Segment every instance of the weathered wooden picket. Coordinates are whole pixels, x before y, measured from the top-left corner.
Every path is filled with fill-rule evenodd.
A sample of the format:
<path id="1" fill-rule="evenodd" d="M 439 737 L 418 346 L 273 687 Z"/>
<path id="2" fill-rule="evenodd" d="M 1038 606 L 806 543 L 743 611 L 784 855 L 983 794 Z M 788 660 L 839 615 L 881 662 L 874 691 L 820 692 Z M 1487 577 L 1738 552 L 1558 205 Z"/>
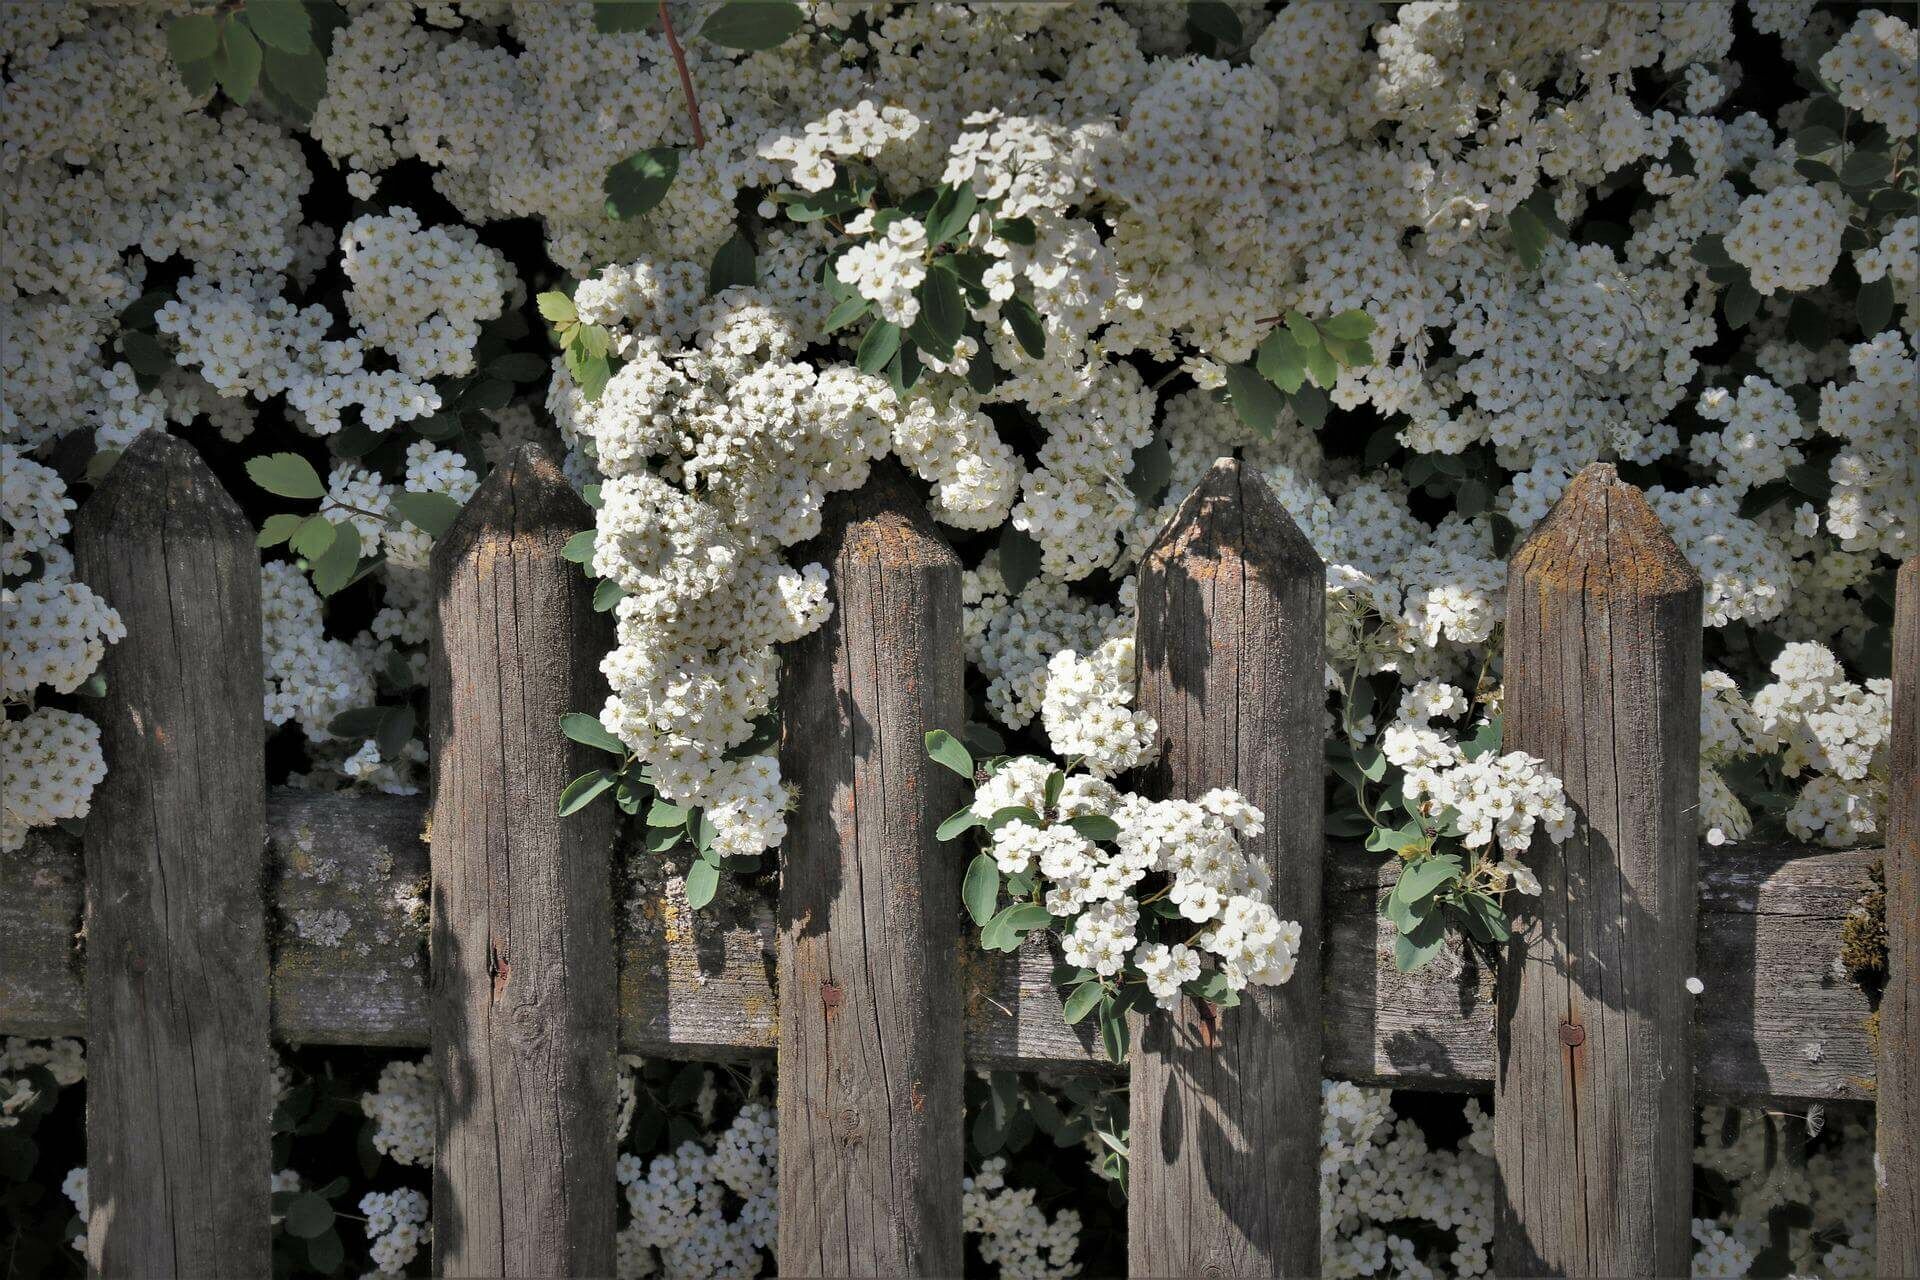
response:
<path id="1" fill-rule="evenodd" d="M 678 882 L 642 866 L 638 894 L 616 911 L 609 816 L 553 816 L 559 786 L 590 764 L 554 730 L 561 711 L 597 705 L 606 623 L 560 546 L 589 516 L 550 461 L 525 449 L 495 471 L 435 552 L 432 811 L 417 798 L 267 792 L 262 778 L 260 600 L 251 530 L 189 445 L 152 433 L 129 450 L 78 517 L 80 569 L 120 608 L 130 634 L 108 653 L 102 727 L 112 764 L 81 843 L 52 835 L 0 860 L 0 1033 L 89 1038 L 90 1266 L 103 1275 L 267 1273 L 268 1041 L 431 1046 L 440 1084 L 433 1212 L 435 1268 L 446 1275 L 598 1275 L 612 1272 L 615 1050 L 711 1058 L 778 1049 L 781 1274 L 950 1275 L 961 1271 L 962 1064 L 1101 1071 L 1089 1031 L 1064 1025 L 1044 944 L 990 959 L 963 937 L 956 890 L 962 855 L 932 833 L 958 802 L 957 781 L 926 761 L 921 735 L 962 720 L 959 566 L 896 471 L 832 502 L 813 555 L 832 569 L 833 620 L 784 656 L 782 767 L 798 786 L 775 912 L 733 893 L 694 917 Z M 1878 1102 L 1880 1274 L 1920 1275 L 1920 562 L 1900 573 L 1894 652 L 1893 822 L 1886 851 L 1697 847 L 1692 834 L 1700 667 L 1700 584 L 1634 489 L 1603 465 L 1588 469 L 1512 559 L 1505 664 L 1508 742 L 1556 768 L 1582 817 L 1575 839 L 1535 854 L 1545 891 L 1523 919 L 1499 985 L 1460 958 L 1402 976 L 1374 905 L 1396 876 L 1393 859 L 1322 845 L 1323 566 L 1255 473 L 1223 460 L 1182 507 L 1141 565 L 1138 699 L 1161 723 L 1162 755 L 1142 785 L 1164 796 L 1237 785 L 1270 815 L 1257 849 L 1305 939 L 1298 975 L 1210 1021 L 1188 1009 L 1135 1029 L 1130 1270 L 1147 1276 L 1317 1274 L 1318 1090 L 1322 1074 L 1415 1087 L 1493 1088 L 1500 1189 L 1495 1266 L 1506 1274 L 1685 1275 L 1695 1097 Z M 1867 999 L 1837 971 L 1840 930 L 1884 857 L 1891 972 L 1873 1041 Z"/>

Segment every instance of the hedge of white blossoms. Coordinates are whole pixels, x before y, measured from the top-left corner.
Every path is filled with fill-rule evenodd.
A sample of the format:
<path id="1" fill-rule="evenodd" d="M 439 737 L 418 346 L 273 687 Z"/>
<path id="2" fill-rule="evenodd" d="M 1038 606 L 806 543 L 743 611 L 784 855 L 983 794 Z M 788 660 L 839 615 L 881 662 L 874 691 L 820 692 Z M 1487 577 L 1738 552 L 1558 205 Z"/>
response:
<path id="1" fill-rule="evenodd" d="M 276 54 L 257 93 L 182 74 L 167 34 L 190 0 L 0 4 L 0 434 L 5 718 L 0 853 L 38 827 L 81 818 L 105 768 L 86 698 L 118 615 L 71 572 L 72 506 L 142 431 L 185 433 L 267 522 L 264 715 L 297 750 L 296 784 L 415 790 L 422 780 L 431 498 L 457 505 L 515 444 L 547 442 L 600 501 L 592 564 L 619 619 L 602 722 L 647 764 L 663 798 L 703 812 L 719 854 L 751 855 L 783 837 L 788 793 L 755 728 L 775 688 L 775 647 L 823 621 L 825 574 L 794 552 L 819 526 L 822 503 L 890 455 L 914 473 L 963 554 L 974 730 L 1124 768 L 1138 738 L 1119 724 L 1135 565 L 1156 531 L 1216 456 L 1237 452 L 1260 471 L 1328 564 L 1329 732 L 1346 762 L 1383 748 L 1392 708 L 1443 700 L 1462 740 L 1496 714 L 1505 554 L 1587 461 L 1611 457 L 1641 486 L 1707 584 L 1701 827 L 1709 840 L 1741 839 L 1759 820 L 1835 846 L 1876 839 L 1885 800 L 1890 573 L 1920 540 L 1916 34 L 1911 12 L 1786 0 L 1666 3 L 1378 3 L 807 6 L 778 46 L 747 53 L 701 36 L 715 0 L 673 0 L 702 140 L 661 32 L 596 30 L 591 0 L 356 0 L 302 3 L 326 78 L 307 107 L 285 94 Z M 1366 353 L 1263 407 L 1248 400 L 1250 360 L 1286 312 L 1319 321 L 1357 310 L 1371 320 Z M 859 353 L 882 319 L 914 326 L 957 249 L 973 256 L 951 349 L 921 349 L 916 379 Z M 608 169 L 642 153 L 671 157 L 672 181 L 644 217 L 609 216 Z M 532 297 L 570 291 L 587 351 L 556 359 Z M 240 460 L 289 453 L 318 480 L 242 491 Z M 980 203 L 950 239 L 916 191 L 964 183 Z M 1548 830 L 1562 821 L 1542 779 L 1513 777 Z M 1362 1274 L 1435 1255 L 1383 1242 Z M 1337 788 L 1329 827 L 1358 834 L 1367 823 Z"/>

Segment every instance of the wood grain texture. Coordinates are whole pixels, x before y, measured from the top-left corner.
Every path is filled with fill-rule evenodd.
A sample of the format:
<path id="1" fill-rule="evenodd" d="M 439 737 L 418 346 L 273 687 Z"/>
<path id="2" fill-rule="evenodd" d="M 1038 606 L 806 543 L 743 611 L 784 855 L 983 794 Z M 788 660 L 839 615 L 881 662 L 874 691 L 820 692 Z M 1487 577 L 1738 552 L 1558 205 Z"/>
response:
<path id="1" fill-rule="evenodd" d="M 920 498 L 890 463 L 859 492 L 830 500 L 822 534 L 795 557 L 828 566 L 833 614 L 822 628 L 786 649 L 781 667 L 782 773 L 799 791 L 781 854 L 778 955 L 780 991 L 778 1082 L 779 1272 L 784 1276 L 942 1276 L 959 1274 L 963 1261 L 959 1207 L 964 1157 L 957 853 L 933 834 L 940 821 L 964 802 L 962 780 L 927 758 L 923 736 L 933 729 L 959 730 L 964 721 L 960 564 L 932 528 Z"/>
<path id="2" fill-rule="evenodd" d="M 1884 853 L 1763 844 L 1702 849 L 1698 954 L 1707 996 L 1695 1001 L 1697 1088 L 1716 1100 L 1872 1101 L 1875 1052 L 1863 1026 L 1872 1006 L 1837 967 L 1842 922 L 1871 886 L 1869 869 Z M 291 1044 L 427 1045 L 424 804 L 421 798 L 280 790 L 268 793 L 274 1035 Z M 1412 976 L 1397 973 L 1391 962 L 1391 927 L 1378 919 L 1376 904 L 1398 876 L 1398 860 L 1340 845 L 1329 849 L 1323 871 L 1325 1075 L 1399 1087 L 1487 1091 L 1494 1071 L 1493 983 L 1452 953 Z M 773 911 L 744 885 L 694 914 L 677 877 L 634 882 L 619 911 L 620 1047 L 628 1052 L 680 1059 L 768 1054 L 777 1040 Z M 22 852 L 0 861 L 0 1035 L 84 1035 L 87 1012 L 79 949 L 82 879 L 77 842 L 59 833 L 35 832 Z M 967 1059 L 977 1067 L 1100 1072 L 1110 1070 L 1086 1026 L 1065 1027 L 1050 972 L 1056 958 L 1041 944 L 1006 957 L 960 948 Z M 639 867 L 658 867 L 657 860 L 635 853 Z"/>
<path id="3" fill-rule="evenodd" d="M 263 902 L 264 808 L 260 573 L 252 529 L 237 506 L 185 440 L 150 431 L 133 443 L 85 505 L 75 524 L 76 574 L 118 610 L 128 632 L 101 663 L 108 694 L 90 706 L 110 772 L 94 793 L 84 837 L 89 1010 L 87 1116 L 90 1204 L 87 1257 L 90 1273 L 120 1277 L 269 1273 L 270 1098 L 267 960 Z"/>
<path id="4" fill-rule="evenodd" d="M 1500 973 L 1494 1130 L 1499 1179 L 1493 1264 L 1503 1275 L 1680 1276 L 1689 1270 L 1693 1116 L 1692 1003 L 1684 982 L 1696 973 L 1696 830 L 1701 641 L 1701 583 L 1637 490 L 1620 482 L 1609 464 L 1584 470 L 1513 557 L 1509 572 L 1505 672 L 1505 749 L 1539 756 L 1564 783 L 1578 819 L 1575 833 L 1558 847 L 1539 834 L 1527 859 L 1543 886 L 1538 899 L 1508 895 L 1515 931 Z"/>
<path id="5" fill-rule="evenodd" d="M 607 696 L 597 661 L 612 646 L 606 617 L 591 610 L 589 583 L 560 553 L 569 536 L 592 523 L 592 515 L 545 453 L 526 445 L 492 473 L 434 550 L 436 618 L 431 658 L 433 855 L 431 861 L 431 1029 L 438 1076 L 432 1236 L 437 1271 L 448 1276 L 611 1275 L 615 1226 L 615 963 L 611 898 L 612 804 L 603 802 L 563 820 L 555 809 L 566 782 L 611 758 L 562 739 L 558 721 L 568 710 L 597 710 Z"/>
<path id="6" fill-rule="evenodd" d="M 1280 915 L 1301 925 L 1299 964 L 1289 983 L 1251 988 L 1211 1026 L 1184 997 L 1175 1016 L 1135 1017 L 1131 1077 L 1129 1270 L 1143 1276 L 1307 1276 L 1319 1274 L 1320 1141 L 1317 1124 L 1322 1074 L 1321 951 L 1324 696 L 1324 564 L 1258 475 L 1235 460 L 1222 459 L 1183 503 L 1144 558 L 1140 569 L 1136 705 L 1159 723 L 1160 752 L 1141 782 L 1152 798 L 1196 799 L 1214 787 L 1234 787 L 1267 814 L 1262 836 L 1244 841 L 1250 858 L 1263 860 L 1273 875 L 1272 900 Z"/>
<path id="7" fill-rule="evenodd" d="M 1877 1213 L 1877 1270 L 1880 1277 L 1920 1276 L 1920 558 L 1909 559 L 1898 573 L 1892 661 L 1893 730 L 1889 776 L 1889 840 L 1885 864 L 1889 975 L 1880 1006 Z"/>

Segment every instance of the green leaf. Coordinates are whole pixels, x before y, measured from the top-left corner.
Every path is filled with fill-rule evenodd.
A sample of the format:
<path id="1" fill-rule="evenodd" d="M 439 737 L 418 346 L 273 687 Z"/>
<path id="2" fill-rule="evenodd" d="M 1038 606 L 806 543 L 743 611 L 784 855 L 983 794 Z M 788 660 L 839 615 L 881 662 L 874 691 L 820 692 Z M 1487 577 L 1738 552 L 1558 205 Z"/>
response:
<path id="1" fill-rule="evenodd" d="M 334 526 L 334 535 L 329 547 L 310 565 L 314 589 L 323 596 L 329 596 L 344 588 L 354 576 L 360 560 L 361 542 L 359 531 L 350 522 Z"/>
<path id="2" fill-rule="evenodd" d="M 1069 1025 L 1077 1024 L 1098 1007 L 1106 993 L 1104 986 L 1098 980 L 1082 983 L 1075 987 L 1065 1000 L 1063 1008 L 1064 1020 Z"/>
<path id="3" fill-rule="evenodd" d="M 993 226 L 993 234 L 1009 243 L 1022 246 L 1033 246 L 1037 240 L 1037 228 L 1031 218 L 1023 216 L 999 220 Z"/>
<path id="4" fill-rule="evenodd" d="M 382 759 L 393 760 L 400 757 L 416 726 L 416 716 L 411 706 L 400 706 L 388 709 L 376 734 L 376 744 Z"/>
<path id="5" fill-rule="evenodd" d="M 968 316 L 957 275 L 951 266 L 942 261 L 934 264 L 926 273 L 917 291 L 921 309 L 911 332 L 915 342 L 941 360 L 951 359 L 955 341 L 961 336 Z"/>
<path id="6" fill-rule="evenodd" d="M 584 399 L 590 403 L 597 401 L 611 377 L 611 366 L 605 355 L 590 355 L 579 343 L 566 348 L 566 361 L 570 374 L 579 388 Z"/>
<path id="7" fill-rule="evenodd" d="M 1496 716 L 1479 724 L 1472 738 L 1461 744 L 1462 754 L 1469 760 L 1475 759 L 1490 752 L 1498 751 L 1501 745 L 1502 735 L 1502 717 Z"/>
<path id="8" fill-rule="evenodd" d="M 1000 874 L 993 856 L 983 852 L 972 859 L 964 878 L 962 888 L 962 899 L 970 917 L 977 926 L 984 926 L 994 917 L 1000 886 Z"/>
<path id="9" fill-rule="evenodd" d="M 646 818 L 646 824 L 651 827 L 684 827 L 688 820 L 691 810 L 686 807 L 661 798 L 656 798 L 650 808 Z"/>
<path id="10" fill-rule="evenodd" d="M 1370 337 L 1375 327 L 1371 317 L 1363 310 L 1352 309 L 1342 312 L 1321 323 L 1319 327 L 1324 335 L 1348 341 L 1364 340 Z"/>
<path id="11" fill-rule="evenodd" d="M 1722 296 L 1722 303 L 1725 316 L 1730 326 L 1736 329 L 1744 328 L 1754 319 L 1760 306 L 1761 296 L 1750 283 L 1742 280 L 1731 284 Z"/>
<path id="12" fill-rule="evenodd" d="M 1396 829 L 1377 825 L 1368 836 L 1364 846 L 1371 852 L 1399 852 L 1406 849 L 1423 846 L 1426 842 L 1426 834 L 1417 823 L 1410 823 Z"/>
<path id="13" fill-rule="evenodd" d="M 936 247 L 941 246 L 966 229 L 978 206 L 978 201 L 969 180 L 956 187 L 943 188 L 928 216 L 925 232 L 929 245 Z"/>
<path id="14" fill-rule="evenodd" d="M 210 58 L 218 48 L 220 36 L 219 26 L 214 17 L 207 14 L 188 14 L 174 19 L 168 26 L 166 36 L 169 52 L 176 64 L 184 64 Z"/>
<path id="15" fill-rule="evenodd" d="M 492 377 L 518 383 L 532 383 L 545 379 L 551 371 L 550 360 L 532 352 L 510 352 L 494 359 L 487 364 L 487 371 Z"/>
<path id="16" fill-rule="evenodd" d="M 316 49 L 303 53 L 292 53 L 268 44 L 263 49 L 263 66 L 267 85 L 284 96 L 298 109 L 295 113 L 304 121 L 310 118 L 325 94 L 327 82 L 325 56 Z"/>
<path id="17" fill-rule="evenodd" d="M 618 777 L 615 771 L 603 768 L 591 771 L 575 778 L 563 790 L 559 798 L 557 810 L 558 816 L 565 817 L 577 812 L 614 785 Z"/>
<path id="18" fill-rule="evenodd" d="M 615 219 L 626 220 L 645 215 L 663 200 L 677 175 L 680 159 L 679 149 L 670 145 L 637 152 L 611 166 L 603 181 L 607 214 Z"/>
<path id="19" fill-rule="evenodd" d="M 1109 1060 L 1116 1064 L 1125 1063 L 1129 1046 L 1129 1033 L 1124 1010 L 1109 992 L 1100 1003 L 1099 1027 L 1103 1048 Z"/>
<path id="20" fill-rule="evenodd" d="M 1007 928 L 1022 933 L 1051 925 L 1053 918 L 1044 906 L 1029 901 L 1010 905 L 995 918 L 1005 918 Z"/>
<path id="21" fill-rule="evenodd" d="M 699 35 L 714 44 L 733 49 L 755 51 L 775 48 L 796 33 L 803 24 L 804 17 L 798 5 L 788 0 L 729 0 L 710 15 L 700 28 Z"/>
<path id="22" fill-rule="evenodd" d="M 891 321 L 876 320 L 870 327 L 859 345 L 856 355 L 856 365 L 862 372 L 873 374 L 881 372 L 899 349 L 901 337 L 900 327 Z"/>
<path id="23" fill-rule="evenodd" d="M 1158 437 L 1133 452 L 1126 480 L 1140 506 L 1144 508 L 1158 501 L 1165 492 L 1171 479 L 1171 450 L 1166 438 Z"/>
<path id="24" fill-rule="evenodd" d="M 327 731 L 332 736 L 345 739 L 361 739 L 374 737 L 386 719 L 389 708 L 374 706 L 350 708 L 335 715 L 328 724 Z"/>
<path id="25" fill-rule="evenodd" d="M 649 31 L 654 24 L 658 10 L 657 0 L 594 0 L 593 18 L 595 31 L 602 34 L 622 34 Z"/>
<path id="26" fill-rule="evenodd" d="M 1322 344 L 1304 352 L 1305 363 L 1308 374 L 1315 386 L 1323 389 L 1332 387 L 1337 380 L 1339 367 L 1332 353 Z"/>
<path id="27" fill-rule="evenodd" d="M 1798 297 L 1793 300 L 1789 314 L 1789 328 L 1796 340 L 1807 350 L 1817 350 L 1826 342 L 1829 332 L 1829 325 L 1824 311 L 1808 298 Z"/>
<path id="28" fill-rule="evenodd" d="M 1452 854 L 1442 854 L 1421 859 L 1409 865 L 1403 872 L 1393 891 L 1406 902 L 1416 902 L 1427 897 L 1461 874 L 1463 864 Z"/>
<path id="29" fill-rule="evenodd" d="M 562 547 L 562 557 L 570 562 L 582 564 L 590 563 L 594 555 L 596 531 L 591 528 L 572 535 Z"/>
<path id="30" fill-rule="evenodd" d="M 1877 184 L 1886 178 L 1891 168 L 1891 158 L 1888 152 L 1879 150 L 1855 149 L 1846 156 L 1839 169 L 1840 182 L 1849 187 L 1865 187 Z"/>
<path id="31" fill-rule="evenodd" d="M 1256 353 L 1255 366 L 1260 373 L 1283 391 L 1290 394 L 1298 391 L 1306 377 L 1305 353 L 1291 333 L 1284 328 L 1276 327 L 1261 344 Z"/>
<path id="32" fill-rule="evenodd" d="M 825 327 L 828 333 L 834 332 L 867 314 L 871 306 L 870 300 L 856 293 L 845 298 L 836 304 L 827 317 Z"/>
<path id="33" fill-rule="evenodd" d="M 462 504 L 451 496 L 436 492 L 418 493 L 408 491 L 394 494 L 390 506 L 400 517 L 435 538 L 443 536 L 462 509 Z"/>
<path id="34" fill-rule="evenodd" d="M 1192 0 L 1187 9 L 1186 24 L 1190 33 L 1197 33 L 1216 43 L 1216 48 L 1202 51 L 1210 55 L 1222 48 L 1229 49 L 1237 48 L 1244 41 L 1244 30 L 1238 12 L 1224 0 Z"/>
<path id="35" fill-rule="evenodd" d="M 1528 271 L 1538 269 L 1546 248 L 1553 238 L 1546 224 L 1532 209 L 1523 204 L 1512 211 L 1508 217 L 1509 236 L 1514 251 Z"/>
<path id="36" fill-rule="evenodd" d="M 952 814 L 940 824 L 936 831 L 936 839 L 943 841 L 949 841 L 980 824 L 981 820 L 973 811 L 970 803 Z"/>
<path id="37" fill-rule="evenodd" d="M 176 69 L 191 95 L 197 99 L 209 96 L 215 87 L 215 58 L 208 58 L 176 64 Z"/>
<path id="38" fill-rule="evenodd" d="M 327 1200 L 311 1191 L 297 1194 L 289 1201 L 283 1220 L 283 1225 L 289 1234 L 305 1239 L 314 1239 L 332 1228 L 335 1218 L 334 1210 Z"/>
<path id="39" fill-rule="evenodd" d="M 573 712 L 561 716 L 560 727 L 563 734 L 568 739 L 624 758 L 627 753 L 626 745 L 613 734 L 604 728 L 598 717 L 589 713 Z"/>
<path id="40" fill-rule="evenodd" d="M 961 742 L 945 730 L 934 730 L 925 734 L 925 748 L 931 759 L 971 782 L 975 771 L 972 756 Z"/>
<path id="41" fill-rule="evenodd" d="M 296 499 L 317 499 L 325 496 L 326 488 L 312 464 L 298 454 L 287 452 L 251 458 L 246 465 L 247 474 L 260 487 L 278 496 Z"/>
<path id="42" fill-rule="evenodd" d="M 1280 394 L 1272 384 L 1250 365 L 1234 365 L 1226 368 L 1225 375 L 1229 402 L 1243 423 L 1265 438 L 1272 438 L 1278 414 L 1284 403 Z"/>
<path id="43" fill-rule="evenodd" d="M 578 316 L 574 302 L 566 293 L 559 291 L 547 291 L 536 296 L 536 306 L 543 318 L 556 325 L 577 322 Z"/>
<path id="44" fill-rule="evenodd" d="M 159 340 L 152 334 L 140 331 L 123 331 L 118 338 L 119 347 L 128 365 L 138 374 L 154 377 L 163 375 L 174 366 L 173 358 Z"/>
<path id="45" fill-rule="evenodd" d="M 1395 936 L 1395 965 L 1401 972 L 1413 972 L 1428 963 L 1443 947 L 1446 934 L 1443 920 L 1436 913 L 1425 917 L 1411 932 Z"/>
<path id="46" fill-rule="evenodd" d="M 720 870 L 717 864 L 700 858 L 690 867 L 685 878 L 685 887 L 689 906 L 697 910 L 709 904 L 717 894 Z"/>
<path id="47" fill-rule="evenodd" d="M 262 54 L 259 42 L 244 22 L 230 21 L 225 26 L 223 46 L 212 61 L 214 75 L 229 98 L 240 105 L 249 101 L 258 82 L 262 63 Z"/>
<path id="48" fill-rule="evenodd" d="M 243 16 L 250 29 L 263 43 L 288 53 L 297 55 L 315 52 L 309 16 L 301 0 L 246 0 Z"/>
<path id="49" fill-rule="evenodd" d="M 308 517 L 287 513 L 275 513 L 266 519 L 256 540 L 256 546 L 263 549 L 275 546 L 288 540 L 294 531 Z"/>
<path id="50" fill-rule="evenodd" d="M 1309 318 L 1297 310 L 1290 309 L 1283 314 L 1283 321 L 1286 331 L 1292 336 L 1303 356 L 1321 346 L 1321 338 L 1317 328 Z"/>
<path id="51" fill-rule="evenodd" d="M 1002 305 L 1002 315 L 1010 327 L 1021 348 L 1031 357 L 1037 359 L 1044 357 L 1046 348 L 1046 334 L 1044 322 L 1031 302 L 1022 297 L 1016 296 L 1005 301 Z"/>
<path id="52" fill-rule="evenodd" d="M 627 594 L 615 579 L 601 579 L 596 585 L 592 606 L 596 612 L 609 612 Z"/>
<path id="53" fill-rule="evenodd" d="M 289 549 L 297 556 L 310 562 L 316 561 L 330 549 L 336 539 L 337 531 L 335 524 L 324 516 L 315 514 L 304 518 L 289 536 Z"/>
<path id="54" fill-rule="evenodd" d="M 996 811 L 987 821 L 985 825 L 989 831 L 995 831 L 1011 822 L 1019 821 L 1036 826 L 1042 825 L 1042 820 L 1038 812 L 1029 806 L 1015 805 L 1004 807 Z"/>
<path id="55" fill-rule="evenodd" d="M 1880 279 L 1861 286 L 1856 302 L 1857 316 L 1863 333 L 1870 337 L 1876 336 L 1888 328 L 1891 321 L 1894 301 L 1891 276 L 1883 275 Z"/>
<path id="56" fill-rule="evenodd" d="M 1310 429 L 1317 430 L 1326 422 L 1330 402 L 1324 391 L 1312 384 L 1303 384 L 1298 391 L 1289 396 L 1289 402 L 1301 423 Z"/>
<path id="57" fill-rule="evenodd" d="M 742 232 L 737 232 L 717 250 L 709 268 L 707 289 L 709 296 L 717 294 L 730 287 L 754 285 L 758 279 L 755 254 L 752 244 Z"/>
<path id="58" fill-rule="evenodd" d="M 1088 840 L 1110 842 L 1117 839 L 1120 832 L 1119 824 L 1110 817 L 1103 815 L 1082 815 L 1067 819 L 1066 824 Z"/>
<path id="59" fill-rule="evenodd" d="M 1010 594 L 1017 594 L 1039 574 L 1043 560 L 1043 551 L 1036 539 L 1008 523 L 1004 528 L 997 546 L 998 567 Z"/>

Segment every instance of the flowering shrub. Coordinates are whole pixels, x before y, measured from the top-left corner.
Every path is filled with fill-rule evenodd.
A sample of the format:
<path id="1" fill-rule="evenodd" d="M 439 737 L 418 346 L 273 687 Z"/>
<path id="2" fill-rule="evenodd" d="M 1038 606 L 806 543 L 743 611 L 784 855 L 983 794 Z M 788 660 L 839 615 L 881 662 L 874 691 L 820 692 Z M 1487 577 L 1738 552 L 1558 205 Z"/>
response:
<path id="1" fill-rule="evenodd" d="M 71 512 L 142 431 L 186 435 L 261 526 L 270 774 L 295 786 L 416 791 L 423 780 L 429 549 L 461 501 L 520 443 L 547 444 L 598 511 L 572 548 L 618 625 L 607 700 L 563 729 L 610 754 L 562 803 L 616 802 L 644 829 L 647 855 L 685 869 L 696 902 L 783 839 L 789 795 L 771 752 L 777 649 L 825 620 L 826 571 L 797 557 L 825 503 L 890 454 L 915 475 L 963 561 L 971 723 L 947 727 L 986 755 L 1079 761 L 1074 787 L 1117 786 L 1151 740 L 1124 699 L 1136 562 L 1218 455 L 1257 469 L 1327 563 L 1329 832 L 1402 853 L 1403 964 L 1430 955 L 1432 919 L 1497 940 L 1502 894 L 1528 888 L 1526 838 L 1576 819 L 1547 777 L 1496 747 L 1506 554 L 1587 461 L 1606 457 L 1642 489 L 1706 584 L 1700 830 L 1715 843 L 1778 831 L 1841 846 L 1882 834 L 1892 571 L 1920 529 L 1916 35 L 1911 10 L 1771 0 L 1634 3 L 781 4 L 619 0 L 134 0 L 0 5 L 0 701 L 0 857 L 41 828 L 81 820 L 106 769 L 88 707 L 119 615 L 72 571 Z M 1372 1120 L 1339 1223 L 1343 1274 L 1481 1265 L 1472 1156 Z M 1700 1208 L 1707 1266 L 1847 1270 L 1864 1236 L 1839 1213 L 1783 1251 L 1731 1207 L 1851 1188 L 1847 1180 L 1739 1165 L 1740 1194 Z M 1002 1265 L 1051 1267 L 1057 1207 L 996 1188 L 982 1166 L 970 1212 L 1007 1225 Z M 1164 955 L 1094 921 L 1079 954 L 1137 964 L 1097 979 L 1144 992 L 1220 955 L 1169 933 Z M 3 1098 L 40 1124 L 51 1078 L 9 1061 Z M 363 1211 L 405 1242 L 418 1206 L 390 1199 Z M 1119 1168 L 1124 1134 L 1087 1123 L 1078 1135 Z M 1096 871 L 1128 863 L 1117 836 L 1091 840 Z M 1067 845 L 1054 820 L 1006 838 Z M 333 1123 L 319 1089 L 296 1123 Z M 1219 845 L 1214 814 L 1191 837 Z"/>

